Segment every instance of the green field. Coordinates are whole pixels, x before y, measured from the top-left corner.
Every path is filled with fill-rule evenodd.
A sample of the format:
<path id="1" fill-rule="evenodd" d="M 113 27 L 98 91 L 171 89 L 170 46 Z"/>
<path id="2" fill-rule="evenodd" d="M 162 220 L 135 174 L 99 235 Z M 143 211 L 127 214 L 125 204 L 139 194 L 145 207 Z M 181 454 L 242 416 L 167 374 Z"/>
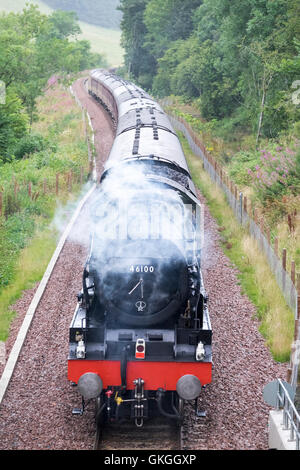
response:
<path id="1" fill-rule="evenodd" d="M 123 50 L 120 45 L 121 30 L 108 29 L 80 21 L 79 24 L 83 34 L 79 36 L 79 39 L 86 39 L 90 41 L 93 52 L 97 52 L 103 55 L 105 55 L 108 65 L 116 67 L 122 65 L 123 61 Z M 0 12 L 19 12 L 25 7 L 26 3 L 31 3 L 39 6 L 40 11 L 46 14 L 50 14 L 53 10 L 50 8 L 43 2 L 39 0 L 10 0 L 8 3 L 7 0 L 0 0 Z"/>
<path id="2" fill-rule="evenodd" d="M 109 66 L 117 67 L 122 65 L 123 61 L 123 54 L 124 52 L 120 45 L 121 31 L 103 28 L 99 26 L 93 25 L 86 23 L 80 21 L 79 24 L 83 34 L 79 36 L 79 39 L 86 39 L 90 41 L 93 52 L 97 52 L 105 56 Z"/>
<path id="3" fill-rule="evenodd" d="M 76 13 L 79 20 L 89 24 L 96 25 L 104 28 L 108 28 L 117 30 L 120 29 L 120 25 L 122 17 L 122 12 L 117 8 L 120 3 L 120 0 L 48 0 L 42 0 L 45 4 L 51 8 L 66 11 L 73 11 Z"/>
<path id="4" fill-rule="evenodd" d="M 6 0 L 0 0 L 0 11 L 9 12 L 17 12 L 21 11 L 25 7 L 26 3 L 30 3 L 38 5 L 41 12 L 47 14 L 51 13 L 52 9 L 48 7 L 45 3 L 39 0 L 32 1 L 30 0 L 9 0 L 9 2 Z"/>

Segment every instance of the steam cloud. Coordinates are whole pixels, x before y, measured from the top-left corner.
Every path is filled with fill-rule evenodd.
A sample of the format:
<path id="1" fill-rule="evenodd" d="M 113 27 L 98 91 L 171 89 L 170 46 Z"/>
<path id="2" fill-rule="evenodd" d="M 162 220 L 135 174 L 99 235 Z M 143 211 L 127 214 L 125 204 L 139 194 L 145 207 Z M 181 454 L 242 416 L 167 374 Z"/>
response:
<path id="1" fill-rule="evenodd" d="M 159 311 L 165 308 L 178 290 L 179 285 L 185 286 L 184 275 L 190 254 L 196 243 L 195 231 L 193 227 L 194 212 L 191 204 L 184 203 L 179 194 L 174 190 L 158 182 L 150 166 L 141 162 L 121 164 L 110 169 L 101 183 L 100 188 L 95 190 L 70 235 L 70 239 L 90 251 L 90 266 L 94 276 L 98 297 L 114 303 L 117 308 L 128 310 L 135 304 L 141 307 L 140 315 L 146 315 L 151 311 Z M 60 208 L 55 218 L 55 226 L 61 230 L 65 219 L 65 209 Z M 201 226 L 197 225 L 197 233 L 202 233 Z M 147 291 L 147 301 L 142 297 Z"/>

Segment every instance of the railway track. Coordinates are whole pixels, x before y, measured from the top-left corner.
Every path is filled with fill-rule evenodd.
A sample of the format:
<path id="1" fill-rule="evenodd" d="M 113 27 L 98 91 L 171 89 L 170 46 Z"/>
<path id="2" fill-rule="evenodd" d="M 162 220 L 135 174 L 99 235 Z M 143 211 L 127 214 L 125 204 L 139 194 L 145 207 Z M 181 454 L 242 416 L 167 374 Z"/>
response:
<path id="1" fill-rule="evenodd" d="M 103 450 L 107 451 L 118 450 L 181 450 L 182 446 L 182 428 L 173 422 L 160 418 L 154 418 L 144 424 L 142 428 L 137 427 L 134 423 L 123 424 L 111 424 L 97 427 L 94 446 L 94 450 Z"/>
<path id="2" fill-rule="evenodd" d="M 207 411 L 207 418 L 196 419 L 192 408 L 187 405 L 184 416 L 183 447 L 182 442 L 182 430 L 170 429 L 157 428 L 157 437 L 153 436 L 155 423 L 145 423 L 145 428 L 140 430 L 132 426 L 117 429 L 113 426 L 100 428 L 95 434 L 94 411 L 88 407 L 83 416 L 73 418 L 71 411 L 78 398 L 76 391 L 66 380 L 67 337 L 57 333 L 67 332 L 74 310 L 76 294 L 82 278 L 82 265 L 86 258 L 86 248 L 67 241 L 50 278 L 30 328 L 1 406 L 0 415 L 0 450 L 83 450 L 97 448 L 102 450 L 155 448 L 168 450 L 219 449 L 233 450 L 266 449 L 268 445 L 267 441 L 268 407 L 262 401 L 262 390 L 265 384 L 278 377 L 286 377 L 287 366 L 273 361 L 258 330 L 257 322 L 253 320 L 256 310 L 246 297 L 241 294 L 235 270 L 220 248 L 218 227 L 205 207 L 206 242 L 203 261 L 204 274 L 210 296 L 210 306 L 214 328 L 216 333 L 214 346 L 215 350 L 214 378 L 212 387 L 205 391 L 201 399 L 201 407 Z M 113 141 L 113 130 L 107 114 L 102 112 L 85 91 L 81 80 L 73 86 L 83 105 L 87 107 L 94 127 L 98 172 L 100 172 Z M 21 307 L 20 314 L 26 314 Z M 95 446 L 97 438 L 99 445 Z"/>

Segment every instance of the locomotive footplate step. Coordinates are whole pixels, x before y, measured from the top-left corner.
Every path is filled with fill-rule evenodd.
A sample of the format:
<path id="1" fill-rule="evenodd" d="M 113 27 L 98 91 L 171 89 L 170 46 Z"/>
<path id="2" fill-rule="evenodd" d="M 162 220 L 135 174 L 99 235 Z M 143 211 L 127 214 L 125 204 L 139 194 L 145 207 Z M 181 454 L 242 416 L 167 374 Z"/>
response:
<path id="1" fill-rule="evenodd" d="M 81 408 L 73 408 L 72 413 L 72 415 L 76 416 L 77 415 L 82 416 L 83 414 L 83 409 Z"/>
<path id="2" fill-rule="evenodd" d="M 77 415 L 82 416 L 84 412 L 85 408 L 85 402 L 83 396 L 82 398 L 82 406 L 83 407 L 79 408 L 76 407 L 72 409 L 72 415 L 75 416 Z"/>

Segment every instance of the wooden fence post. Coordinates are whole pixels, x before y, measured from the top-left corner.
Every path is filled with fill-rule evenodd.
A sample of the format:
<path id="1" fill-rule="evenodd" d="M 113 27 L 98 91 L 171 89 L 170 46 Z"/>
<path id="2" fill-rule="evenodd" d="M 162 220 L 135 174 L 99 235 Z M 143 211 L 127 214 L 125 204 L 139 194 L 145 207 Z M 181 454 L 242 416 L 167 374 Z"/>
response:
<path id="1" fill-rule="evenodd" d="M 244 196 L 244 212 L 247 213 L 247 196 Z"/>
<path id="2" fill-rule="evenodd" d="M 32 184 L 30 181 L 28 184 L 28 194 L 31 200 L 32 196 Z"/>
<path id="3" fill-rule="evenodd" d="M 59 191 L 59 173 L 57 173 L 56 176 L 56 195 L 58 195 Z"/>
<path id="4" fill-rule="evenodd" d="M 286 263 L 287 257 L 286 259 L 287 252 L 286 248 L 283 248 L 282 253 L 282 267 L 284 270 L 285 272 L 286 270 Z"/>
<path id="5" fill-rule="evenodd" d="M 4 193 L 0 192 L 0 217 L 2 217 L 3 209 L 3 194 Z"/>
<path id="6" fill-rule="evenodd" d="M 291 262 L 291 279 L 293 284 L 295 285 L 295 279 L 296 281 L 295 272 L 295 262 L 293 259 Z"/>

